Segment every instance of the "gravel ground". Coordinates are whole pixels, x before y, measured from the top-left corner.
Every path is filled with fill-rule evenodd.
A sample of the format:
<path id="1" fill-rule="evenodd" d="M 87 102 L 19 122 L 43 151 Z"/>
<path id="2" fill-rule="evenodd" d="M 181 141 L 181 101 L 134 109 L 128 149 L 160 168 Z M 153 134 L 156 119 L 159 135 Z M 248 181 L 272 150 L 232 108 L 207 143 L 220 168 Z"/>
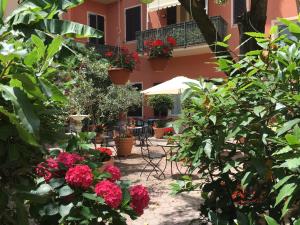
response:
<path id="1" fill-rule="evenodd" d="M 154 177 L 155 173 L 152 174 L 147 181 L 147 176 L 149 173 L 149 168 L 140 176 L 141 171 L 146 164 L 145 160 L 141 157 L 140 148 L 138 147 L 134 147 L 132 155 L 126 158 L 115 158 L 115 165 L 120 167 L 122 174 L 122 178 L 130 180 L 135 184 L 142 184 L 149 189 L 151 201 L 150 200 L 149 208 L 145 210 L 144 214 L 136 220 L 128 219 L 128 225 L 192 225 L 199 224 L 199 222 L 191 222 L 199 217 L 200 192 L 185 193 L 175 196 L 170 195 L 170 184 L 176 180 L 172 179 L 179 174 L 173 162 L 173 170 L 174 176 L 171 176 L 171 169 L 170 162 L 168 162 L 165 172 L 166 178 L 161 177 L 161 179 Z M 160 168 L 164 168 L 165 161 L 161 161 Z M 181 171 L 185 171 L 184 168 L 179 167 Z M 162 151 L 158 147 L 155 151 Z"/>

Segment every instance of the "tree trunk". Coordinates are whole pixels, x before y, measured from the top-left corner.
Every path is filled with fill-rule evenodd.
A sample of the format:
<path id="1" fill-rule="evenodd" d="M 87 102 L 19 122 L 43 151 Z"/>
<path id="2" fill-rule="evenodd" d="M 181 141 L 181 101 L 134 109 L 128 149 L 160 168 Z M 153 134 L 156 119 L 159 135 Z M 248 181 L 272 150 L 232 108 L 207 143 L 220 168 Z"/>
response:
<path id="1" fill-rule="evenodd" d="M 224 47 L 216 45 L 214 44 L 218 41 L 223 41 L 221 37 L 218 33 L 206 12 L 205 7 L 205 0 L 195 1 L 197 0 L 179 0 L 180 3 L 191 16 L 195 21 L 198 27 L 202 33 L 205 40 L 209 46 L 212 52 L 217 56 L 225 56 L 232 60 L 233 59 L 228 49 Z M 192 1 L 192 7 L 190 4 Z"/>
<path id="2" fill-rule="evenodd" d="M 298 15 L 300 12 L 300 0 L 294 0 L 296 1 L 297 9 Z"/>
<path id="3" fill-rule="evenodd" d="M 250 37 L 244 33 L 247 32 L 256 32 L 265 33 L 265 27 L 267 16 L 266 17 L 267 11 L 268 0 L 252 0 L 251 3 L 251 8 L 249 12 L 245 11 L 242 16 L 238 18 L 238 24 L 240 39 L 240 55 L 244 55 L 248 52 L 254 50 L 261 49 L 261 47 L 257 45 L 257 43 L 255 39 Z"/>

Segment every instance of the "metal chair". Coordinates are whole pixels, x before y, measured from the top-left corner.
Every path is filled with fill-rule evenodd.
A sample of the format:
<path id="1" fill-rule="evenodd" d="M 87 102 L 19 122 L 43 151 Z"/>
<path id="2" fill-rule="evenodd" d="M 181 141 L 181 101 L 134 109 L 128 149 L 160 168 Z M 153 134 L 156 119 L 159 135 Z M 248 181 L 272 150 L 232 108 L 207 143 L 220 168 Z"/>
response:
<path id="1" fill-rule="evenodd" d="M 155 172 L 159 179 L 162 175 L 164 178 L 166 177 L 164 173 L 167 165 L 167 161 L 166 152 L 161 148 L 154 149 L 156 146 L 150 144 L 149 139 L 144 136 L 140 143 L 141 151 L 142 158 L 145 160 L 146 164 L 139 175 L 142 176 L 142 174 L 146 172 L 147 168 L 150 168 L 150 171 L 147 177 L 147 181 L 149 179 L 150 175 L 154 172 Z M 160 167 L 160 165 L 164 158 L 165 160 L 165 164 L 162 170 Z M 162 149 L 162 152 L 157 152 Z"/>

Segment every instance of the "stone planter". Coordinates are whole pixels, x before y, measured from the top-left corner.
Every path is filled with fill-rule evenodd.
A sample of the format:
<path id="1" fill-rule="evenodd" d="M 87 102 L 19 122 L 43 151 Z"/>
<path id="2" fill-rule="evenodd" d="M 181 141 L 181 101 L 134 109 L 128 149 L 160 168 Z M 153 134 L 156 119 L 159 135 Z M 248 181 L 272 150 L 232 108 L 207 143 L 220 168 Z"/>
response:
<path id="1" fill-rule="evenodd" d="M 113 84 L 120 85 L 124 85 L 128 82 L 130 74 L 131 71 L 127 69 L 121 68 L 112 68 L 108 70 L 109 77 Z"/>
<path id="2" fill-rule="evenodd" d="M 158 139 L 162 139 L 164 135 L 164 128 L 157 128 L 155 127 L 153 128 L 154 132 L 154 137 Z"/>
<path id="3" fill-rule="evenodd" d="M 106 166 L 110 165 L 114 165 L 114 159 L 112 156 L 111 159 L 102 163 L 104 164 L 99 168 L 99 172 L 104 172 L 104 171 L 106 167 Z"/>
<path id="4" fill-rule="evenodd" d="M 152 58 L 148 59 L 151 67 L 155 72 L 160 72 L 164 71 L 167 66 L 169 59 L 165 57 L 159 57 L 155 58 Z"/>
<path id="5" fill-rule="evenodd" d="M 132 149 L 134 141 L 133 137 L 129 137 L 123 138 L 117 137 L 115 140 L 117 151 L 117 155 L 120 156 L 124 156 L 126 157 L 131 154 Z"/>

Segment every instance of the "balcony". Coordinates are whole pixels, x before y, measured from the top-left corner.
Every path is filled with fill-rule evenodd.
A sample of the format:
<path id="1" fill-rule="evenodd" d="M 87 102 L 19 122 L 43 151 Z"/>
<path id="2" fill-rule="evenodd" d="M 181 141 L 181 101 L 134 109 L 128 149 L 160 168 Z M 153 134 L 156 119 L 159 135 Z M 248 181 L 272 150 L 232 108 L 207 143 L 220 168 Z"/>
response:
<path id="1" fill-rule="evenodd" d="M 188 21 L 190 22 L 185 22 L 177 24 L 171 25 L 161 28 L 157 29 L 153 29 L 142 31 L 136 32 L 137 44 L 137 52 L 143 52 L 144 48 L 144 40 L 159 39 L 165 40 L 169 35 L 175 38 L 177 42 L 177 46 L 174 52 L 174 56 L 182 56 L 186 55 L 199 54 L 199 49 L 201 48 L 208 52 L 209 49 L 204 38 L 195 21 Z M 211 17 L 211 20 L 215 26 L 216 29 L 222 37 L 225 37 L 227 32 L 227 23 L 223 18 L 219 16 L 214 16 L 216 17 Z"/>

